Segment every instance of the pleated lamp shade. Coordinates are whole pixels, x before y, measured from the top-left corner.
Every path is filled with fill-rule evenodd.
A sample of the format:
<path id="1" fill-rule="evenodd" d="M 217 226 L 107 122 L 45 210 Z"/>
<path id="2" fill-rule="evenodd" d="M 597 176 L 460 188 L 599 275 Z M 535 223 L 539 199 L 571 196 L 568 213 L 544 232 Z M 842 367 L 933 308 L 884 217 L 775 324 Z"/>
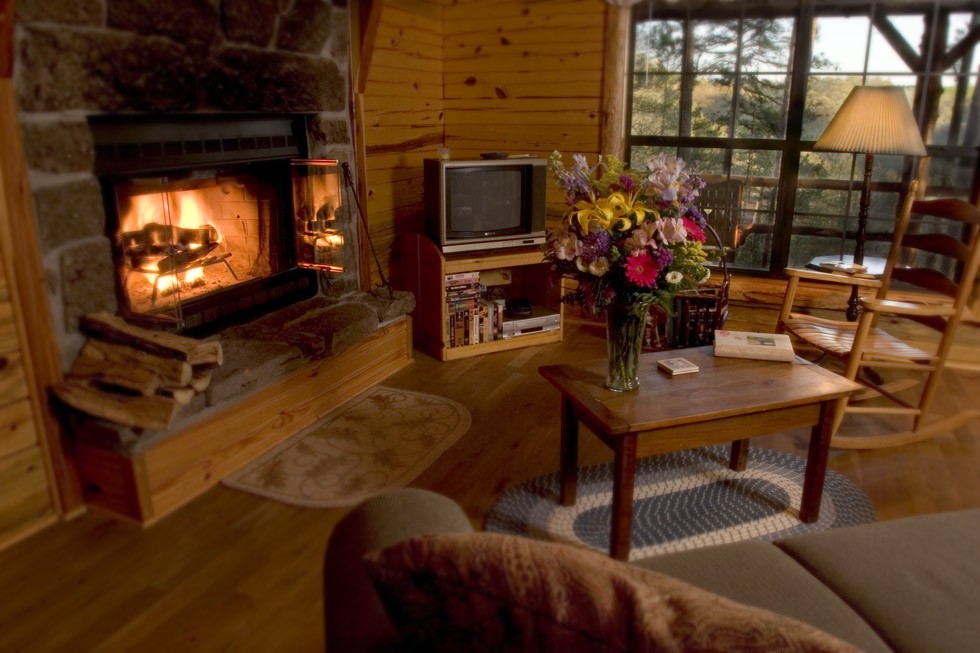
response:
<path id="1" fill-rule="evenodd" d="M 860 153 L 926 156 L 926 150 L 903 89 L 893 86 L 856 86 L 850 93 L 814 146 L 814 150 Z"/>

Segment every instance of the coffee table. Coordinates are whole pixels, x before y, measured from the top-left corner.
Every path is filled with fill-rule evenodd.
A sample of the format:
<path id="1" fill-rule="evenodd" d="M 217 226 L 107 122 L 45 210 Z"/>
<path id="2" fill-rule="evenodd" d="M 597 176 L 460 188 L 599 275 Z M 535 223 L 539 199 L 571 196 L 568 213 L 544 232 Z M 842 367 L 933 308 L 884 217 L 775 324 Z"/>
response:
<path id="1" fill-rule="evenodd" d="M 814 522 L 818 517 L 837 400 L 862 389 L 860 385 L 800 359 L 793 363 L 714 357 L 710 346 L 640 355 L 639 390 L 618 394 L 603 387 L 608 364 L 604 359 L 577 365 L 552 365 L 539 368 L 539 373 L 561 392 L 560 502 L 572 506 L 576 501 L 579 423 L 583 424 L 614 452 L 614 472 L 610 556 L 626 561 L 630 548 L 636 458 L 732 441 L 730 468 L 739 472 L 745 468 L 750 437 L 803 426 L 812 426 L 799 517 L 802 522 Z M 698 373 L 670 376 L 656 369 L 659 358 L 684 357 L 701 368 Z"/>

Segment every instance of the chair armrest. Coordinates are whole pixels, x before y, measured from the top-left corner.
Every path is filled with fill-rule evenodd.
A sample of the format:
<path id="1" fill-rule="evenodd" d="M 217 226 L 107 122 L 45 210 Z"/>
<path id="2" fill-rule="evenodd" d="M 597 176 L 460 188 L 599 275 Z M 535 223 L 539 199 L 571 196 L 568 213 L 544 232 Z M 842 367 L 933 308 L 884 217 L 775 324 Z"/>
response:
<path id="1" fill-rule="evenodd" d="M 402 489 L 371 498 L 356 507 L 341 519 L 331 533 L 324 564 L 324 602 L 327 651 L 353 652 L 403 649 L 399 636 L 390 622 L 362 563 L 362 558 L 369 552 L 421 534 L 452 532 L 472 532 L 472 525 L 463 510 L 449 498 L 421 489 Z"/>
<path id="2" fill-rule="evenodd" d="M 881 281 L 873 277 L 864 275 L 816 271 L 794 268 L 786 268 L 783 273 L 788 276 L 795 277 L 806 280 L 843 285 L 864 287 L 877 289 L 881 287 Z"/>
<path id="3" fill-rule="evenodd" d="M 882 313 L 922 317 L 935 316 L 948 316 L 955 313 L 955 309 L 952 305 L 944 304 L 930 304 L 871 298 L 862 298 L 860 302 L 864 309 Z"/>

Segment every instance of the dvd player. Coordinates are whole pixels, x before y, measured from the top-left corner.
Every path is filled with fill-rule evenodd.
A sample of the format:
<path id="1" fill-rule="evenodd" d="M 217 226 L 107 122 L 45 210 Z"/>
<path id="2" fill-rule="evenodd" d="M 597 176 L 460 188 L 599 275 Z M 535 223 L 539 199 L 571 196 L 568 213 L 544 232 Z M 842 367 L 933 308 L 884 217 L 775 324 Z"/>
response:
<path id="1" fill-rule="evenodd" d="M 560 326 L 560 313 L 537 307 L 533 307 L 530 317 L 504 320 L 501 337 L 505 339 L 528 334 L 558 330 Z"/>

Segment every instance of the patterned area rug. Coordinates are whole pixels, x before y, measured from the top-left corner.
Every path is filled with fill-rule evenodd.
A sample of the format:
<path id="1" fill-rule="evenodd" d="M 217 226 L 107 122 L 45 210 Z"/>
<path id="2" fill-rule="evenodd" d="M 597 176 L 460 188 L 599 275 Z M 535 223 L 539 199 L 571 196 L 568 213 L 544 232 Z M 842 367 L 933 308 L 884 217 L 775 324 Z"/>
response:
<path id="1" fill-rule="evenodd" d="M 470 427 L 470 415 L 466 408 L 454 401 L 438 396 L 381 386 L 377 386 L 348 402 L 309 428 L 291 438 L 222 482 L 227 486 L 292 504 L 323 508 L 349 506 L 383 491 L 407 485 L 433 462 Z"/>
<path id="2" fill-rule="evenodd" d="M 875 509 L 860 489 L 837 472 L 827 471 L 819 519 L 806 525 L 798 520 L 805 462 L 804 458 L 786 453 L 750 447 L 747 469 L 737 473 L 728 468 L 729 445 L 719 445 L 638 460 L 634 495 L 633 528 L 630 560 L 659 554 L 742 540 L 771 540 L 803 533 L 876 521 Z M 558 473 L 532 479 L 505 491 L 490 509 L 484 529 L 576 544 L 608 552 L 611 522 L 612 464 L 580 468 L 576 504 L 565 508 L 558 504 Z"/>

